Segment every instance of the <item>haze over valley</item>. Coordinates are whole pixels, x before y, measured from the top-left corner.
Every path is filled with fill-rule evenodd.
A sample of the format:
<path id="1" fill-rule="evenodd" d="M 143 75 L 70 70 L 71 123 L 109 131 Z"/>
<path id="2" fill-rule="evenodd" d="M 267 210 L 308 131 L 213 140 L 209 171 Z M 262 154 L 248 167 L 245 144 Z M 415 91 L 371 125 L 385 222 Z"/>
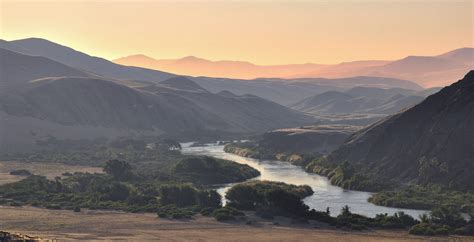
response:
<path id="1" fill-rule="evenodd" d="M 285 1 L 152 1 L 138 2 L 116 1 L 14 2 L 1 2 L 0 77 L 0 241 L 85 240 L 246 241 L 472 241 L 474 236 L 474 57 L 471 2 L 359 1 L 355 2 Z"/>

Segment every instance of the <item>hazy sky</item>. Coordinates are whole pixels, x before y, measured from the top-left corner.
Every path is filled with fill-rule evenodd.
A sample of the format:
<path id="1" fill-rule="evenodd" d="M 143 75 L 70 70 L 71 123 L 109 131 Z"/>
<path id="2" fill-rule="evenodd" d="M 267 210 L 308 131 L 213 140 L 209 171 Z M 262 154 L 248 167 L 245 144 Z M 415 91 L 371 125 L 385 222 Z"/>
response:
<path id="1" fill-rule="evenodd" d="M 141 53 L 157 58 L 175 58 L 192 55 L 215 60 L 225 59 L 250 61 L 259 64 L 316 63 L 335 63 L 346 61 L 368 59 L 395 59 L 411 55 L 433 55 L 461 47 L 474 46 L 474 0 L 461 2 L 451 1 L 372 1 L 357 0 L 335 1 L 146 1 L 102 1 L 98 0 L 80 1 L 73 0 L 52 2 L 0 0 L 0 38 L 9 40 L 31 37 L 42 37 L 72 47 L 90 54 L 112 59 L 123 56 Z"/>

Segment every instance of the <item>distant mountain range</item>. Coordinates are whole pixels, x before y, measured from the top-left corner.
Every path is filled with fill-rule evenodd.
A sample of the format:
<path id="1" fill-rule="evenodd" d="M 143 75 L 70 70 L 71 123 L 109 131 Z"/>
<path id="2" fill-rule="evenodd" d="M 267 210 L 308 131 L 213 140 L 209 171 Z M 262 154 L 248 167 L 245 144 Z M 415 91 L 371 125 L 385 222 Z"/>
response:
<path id="1" fill-rule="evenodd" d="M 205 89 L 215 93 L 223 91 L 230 91 L 238 95 L 252 94 L 283 105 L 287 105 L 295 103 L 303 98 L 327 91 L 334 90 L 346 90 L 356 86 L 364 86 L 384 88 L 392 88 L 396 87 L 408 89 L 423 89 L 418 85 L 409 81 L 392 78 L 387 78 L 361 76 L 355 77 L 333 79 L 321 78 L 280 79 L 276 78 L 254 80 L 250 82 L 246 80 L 236 79 L 201 77 L 188 77 L 193 81 Z M 0 48 L 28 55 L 39 56 L 45 57 L 73 68 L 82 71 L 99 78 L 110 78 L 122 81 L 123 84 L 133 87 L 154 83 L 156 84 L 175 76 L 174 74 L 138 67 L 130 67 L 117 64 L 101 58 L 92 56 L 59 44 L 44 39 L 32 38 L 20 40 L 10 41 L 0 40 Z"/>
<path id="2" fill-rule="evenodd" d="M 423 102 L 403 112 L 387 118 L 355 133 L 343 145 L 328 156 L 328 161 L 338 164 L 346 163 L 354 166 L 352 172 L 357 171 L 359 176 L 387 183 L 405 184 L 412 181 L 423 184 L 442 184 L 454 189 L 463 189 L 470 190 L 474 189 L 474 164 L 473 160 L 474 154 L 473 142 L 474 138 L 474 71 L 470 71 L 463 79 L 426 98 Z M 344 179 L 352 179 L 348 176 L 344 175 Z"/>
<path id="3" fill-rule="evenodd" d="M 139 55 L 133 55 L 113 60 L 115 63 L 128 66 L 136 66 L 159 70 L 165 70 L 169 72 L 185 75 L 196 76 L 221 77 L 241 79 L 249 79 L 269 77 L 285 77 L 293 75 L 296 73 L 306 73 L 323 67 L 326 65 L 310 64 L 312 63 L 302 64 L 279 65 L 271 66 L 256 65 L 249 62 L 239 61 L 231 61 L 227 60 L 219 61 L 212 61 L 205 59 L 192 56 L 188 56 L 180 59 L 168 59 L 158 60 L 141 54 Z"/>
<path id="4" fill-rule="evenodd" d="M 109 76 L 93 74 L 44 57 L 28 55 L 0 48 L 1 71 L 0 88 L 0 150 L 14 151 L 38 148 L 37 142 L 52 137 L 60 139 L 71 139 L 109 137 L 115 137 L 129 135 L 162 135 L 183 138 L 191 138 L 211 136 L 216 137 L 223 134 L 239 134 L 259 132 L 285 127 L 290 127 L 313 123 L 315 119 L 280 105 L 252 95 L 216 94 L 210 92 L 185 77 L 174 76 L 158 83 L 112 79 L 115 75 Z"/>
<path id="5" fill-rule="evenodd" d="M 313 63 L 301 64 L 277 65 L 270 66 L 256 65 L 249 62 L 235 61 L 212 61 L 196 57 L 190 56 L 179 59 L 158 60 L 144 55 L 134 55 L 120 58 L 112 61 L 116 63 L 128 66 L 136 66 L 165 71 L 185 75 L 244 79 L 267 78 L 283 78 L 287 79 L 302 78 L 339 78 L 359 76 L 389 77 L 413 81 L 422 86 L 427 87 L 443 86 L 451 84 L 453 80 L 461 78 L 474 64 L 474 48 L 462 48 L 435 56 L 411 56 L 398 60 L 391 61 L 377 60 L 346 62 L 334 65 L 312 64 Z"/>

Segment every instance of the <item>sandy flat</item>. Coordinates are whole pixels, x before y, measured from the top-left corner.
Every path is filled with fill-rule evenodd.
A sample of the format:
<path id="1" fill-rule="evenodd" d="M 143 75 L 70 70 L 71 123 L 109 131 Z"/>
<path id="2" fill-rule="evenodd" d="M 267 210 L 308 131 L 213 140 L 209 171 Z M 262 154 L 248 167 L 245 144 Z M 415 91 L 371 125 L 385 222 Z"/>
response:
<path id="1" fill-rule="evenodd" d="M 138 241 L 149 240 L 178 241 L 419 241 L 424 240 L 447 241 L 473 241 L 474 238 L 462 237 L 440 237 L 432 238 L 412 236 L 405 231 L 384 231 L 380 230 L 365 232 L 351 232 L 329 229 L 309 227 L 309 225 L 275 225 L 271 222 L 255 222 L 251 225 L 247 225 L 243 222 L 225 223 L 216 221 L 212 218 L 198 216 L 194 219 L 188 220 L 180 220 L 160 219 L 154 214 L 136 214 L 112 211 L 98 211 L 84 210 L 78 213 L 61 210 L 49 210 L 30 207 L 12 207 L 2 206 L 0 210 L 0 230 L 5 230 L 11 232 L 16 232 L 48 239 L 71 240 L 134 240 Z"/>

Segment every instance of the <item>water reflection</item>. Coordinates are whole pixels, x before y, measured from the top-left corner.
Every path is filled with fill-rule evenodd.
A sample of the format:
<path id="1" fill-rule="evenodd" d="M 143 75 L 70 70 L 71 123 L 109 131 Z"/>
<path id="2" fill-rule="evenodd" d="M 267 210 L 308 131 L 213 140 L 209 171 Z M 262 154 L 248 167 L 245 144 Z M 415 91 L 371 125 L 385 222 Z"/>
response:
<path id="1" fill-rule="evenodd" d="M 242 164 L 246 164 L 260 171 L 262 175 L 254 179 L 262 180 L 279 181 L 291 184 L 300 185 L 310 185 L 315 194 L 304 199 L 305 204 L 317 210 L 325 211 L 328 206 L 332 215 L 337 215 L 342 207 L 346 205 L 350 207 L 352 212 L 372 217 L 380 213 L 385 213 L 392 214 L 398 211 L 402 211 L 416 218 L 421 214 L 429 212 L 424 210 L 402 209 L 377 206 L 366 201 L 372 193 L 358 191 L 346 190 L 330 184 L 327 178 L 314 174 L 307 173 L 302 168 L 289 164 L 291 163 L 272 160 L 259 160 L 243 157 L 223 152 L 223 145 L 210 145 L 198 147 L 191 147 L 191 143 L 182 143 L 182 154 L 205 155 L 223 159 L 231 160 Z M 225 184 L 216 189 L 223 196 L 233 184 Z"/>

